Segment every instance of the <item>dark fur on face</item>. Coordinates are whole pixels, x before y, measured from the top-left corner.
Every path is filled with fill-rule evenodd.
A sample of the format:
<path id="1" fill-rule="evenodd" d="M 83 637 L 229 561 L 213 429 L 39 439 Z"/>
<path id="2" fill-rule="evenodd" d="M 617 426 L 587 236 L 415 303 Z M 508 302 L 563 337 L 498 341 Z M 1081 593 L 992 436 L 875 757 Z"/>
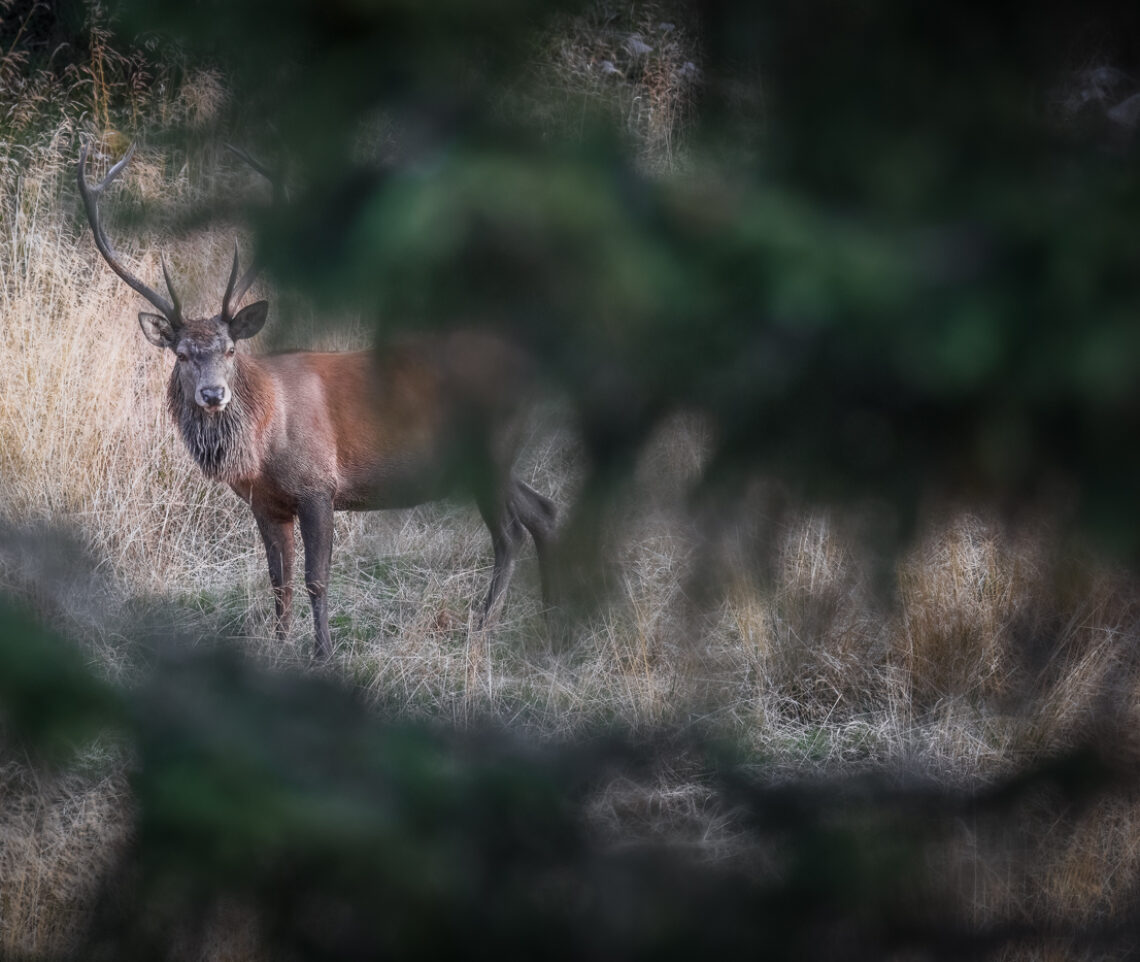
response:
<path id="1" fill-rule="evenodd" d="M 224 409 L 216 413 L 209 413 L 185 395 L 181 380 L 175 371 L 168 384 L 168 408 L 179 429 L 188 450 L 205 475 L 214 480 L 232 484 L 257 477 L 267 445 L 262 426 L 267 419 L 267 400 L 256 391 L 243 365 L 239 362 L 231 383 L 232 398 Z"/>

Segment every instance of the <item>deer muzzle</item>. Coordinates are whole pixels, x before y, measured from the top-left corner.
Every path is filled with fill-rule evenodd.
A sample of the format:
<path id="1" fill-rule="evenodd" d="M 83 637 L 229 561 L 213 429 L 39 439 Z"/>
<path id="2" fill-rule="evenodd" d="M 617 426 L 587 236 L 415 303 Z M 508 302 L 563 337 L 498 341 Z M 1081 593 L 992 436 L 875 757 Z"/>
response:
<path id="1" fill-rule="evenodd" d="M 217 386 L 200 387 L 196 393 L 197 403 L 208 411 L 213 412 L 219 412 L 229 403 L 229 389 L 224 385 Z"/>

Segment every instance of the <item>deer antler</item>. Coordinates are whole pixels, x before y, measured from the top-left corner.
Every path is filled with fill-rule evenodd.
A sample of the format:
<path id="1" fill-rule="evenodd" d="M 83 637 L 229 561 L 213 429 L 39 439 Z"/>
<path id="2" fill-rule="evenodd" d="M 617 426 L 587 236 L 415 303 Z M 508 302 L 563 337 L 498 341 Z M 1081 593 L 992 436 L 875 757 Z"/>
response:
<path id="1" fill-rule="evenodd" d="M 270 183 L 274 190 L 275 201 L 282 192 L 282 186 L 279 177 L 265 165 L 243 149 L 227 142 L 224 146 L 255 171 L 260 174 Z"/>
<path id="2" fill-rule="evenodd" d="M 256 257 L 239 282 L 237 278 L 239 267 L 239 254 L 235 243 L 234 259 L 229 281 L 223 301 L 223 316 L 227 321 L 233 318 L 234 309 L 248 291 L 261 270 L 261 266 Z M 284 191 L 280 179 L 265 165 L 251 156 L 248 152 L 227 142 L 224 146 L 241 160 L 268 180 L 273 189 L 275 204 L 284 201 Z"/>
<path id="3" fill-rule="evenodd" d="M 112 167 L 102 181 L 93 187 L 88 184 L 85 175 L 89 144 L 85 142 L 82 146 L 79 159 L 77 182 L 97 248 L 109 265 L 124 282 L 149 302 L 166 317 L 175 328 L 182 326 L 181 306 L 164 259 L 162 263 L 164 278 L 171 297 L 169 301 L 135 276 L 122 264 L 107 238 L 99 217 L 98 200 L 103 192 L 128 164 L 136 150 L 133 144 L 121 160 Z"/>
<path id="4" fill-rule="evenodd" d="M 255 260 L 239 282 L 237 278 L 239 269 L 239 254 L 236 242 L 235 247 L 232 268 L 223 301 L 222 317 L 227 323 L 233 319 L 236 307 L 247 292 L 260 271 L 260 266 Z"/>

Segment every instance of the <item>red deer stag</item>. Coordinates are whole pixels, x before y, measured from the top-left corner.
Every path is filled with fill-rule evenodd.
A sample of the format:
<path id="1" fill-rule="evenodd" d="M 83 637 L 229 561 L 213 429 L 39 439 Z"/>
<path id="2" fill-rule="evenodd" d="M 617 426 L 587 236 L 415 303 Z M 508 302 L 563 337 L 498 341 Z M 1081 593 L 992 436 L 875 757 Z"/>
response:
<path id="1" fill-rule="evenodd" d="M 251 508 L 265 546 L 275 603 L 277 637 L 286 636 L 291 620 L 294 519 L 299 519 L 305 558 L 305 580 L 312 607 L 318 659 L 331 654 L 326 593 L 329 579 L 334 511 L 408 507 L 440 498 L 465 483 L 491 533 L 495 564 L 479 624 L 490 624 L 499 613 L 526 530 L 535 542 L 545 591 L 555 516 L 554 504 L 512 474 L 522 410 L 520 387 L 528 377 L 528 360 L 518 349 L 495 337 L 470 331 L 405 339 L 378 352 L 320 353 L 299 351 L 255 356 L 237 350 L 236 342 L 256 335 L 267 319 L 268 303 L 262 300 L 237 309 L 258 271 L 253 266 L 240 277 L 237 249 L 219 315 L 201 319 L 185 318 L 164 258 L 162 265 L 169 301 L 132 274 L 113 251 L 100 220 L 98 198 L 129 163 L 134 147 L 93 187 L 86 182 L 87 145 L 79 156 L 78 186 L 98 250 L 115 273 L 159 312 L 138 314 L 143 333 L 154 346 L 170 349 L 177 358 L 167 386 L 167 406 L 188 450 L 206 476 L 229 485 Z"/>

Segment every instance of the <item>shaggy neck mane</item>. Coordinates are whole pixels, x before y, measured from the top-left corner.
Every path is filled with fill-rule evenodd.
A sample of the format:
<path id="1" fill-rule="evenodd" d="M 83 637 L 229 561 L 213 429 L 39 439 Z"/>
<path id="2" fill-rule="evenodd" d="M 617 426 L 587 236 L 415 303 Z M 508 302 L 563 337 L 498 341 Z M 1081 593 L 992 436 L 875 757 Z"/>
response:
<path id="1" fill-rule="evenodd" d="M 176 369 L 171 374 L 167 392 L 168 408 L 179 429 L 187 449 L 207 477 L 231 484 L 255 478 L 259 473 L 268 445 L 267 429 L 273 411 L 273 392 L 267 376 L 257 369 L 256 365 L 239 354 L 231 387 L 231 400 L 224 410 L 210 415 L 185 394 Z"/>

